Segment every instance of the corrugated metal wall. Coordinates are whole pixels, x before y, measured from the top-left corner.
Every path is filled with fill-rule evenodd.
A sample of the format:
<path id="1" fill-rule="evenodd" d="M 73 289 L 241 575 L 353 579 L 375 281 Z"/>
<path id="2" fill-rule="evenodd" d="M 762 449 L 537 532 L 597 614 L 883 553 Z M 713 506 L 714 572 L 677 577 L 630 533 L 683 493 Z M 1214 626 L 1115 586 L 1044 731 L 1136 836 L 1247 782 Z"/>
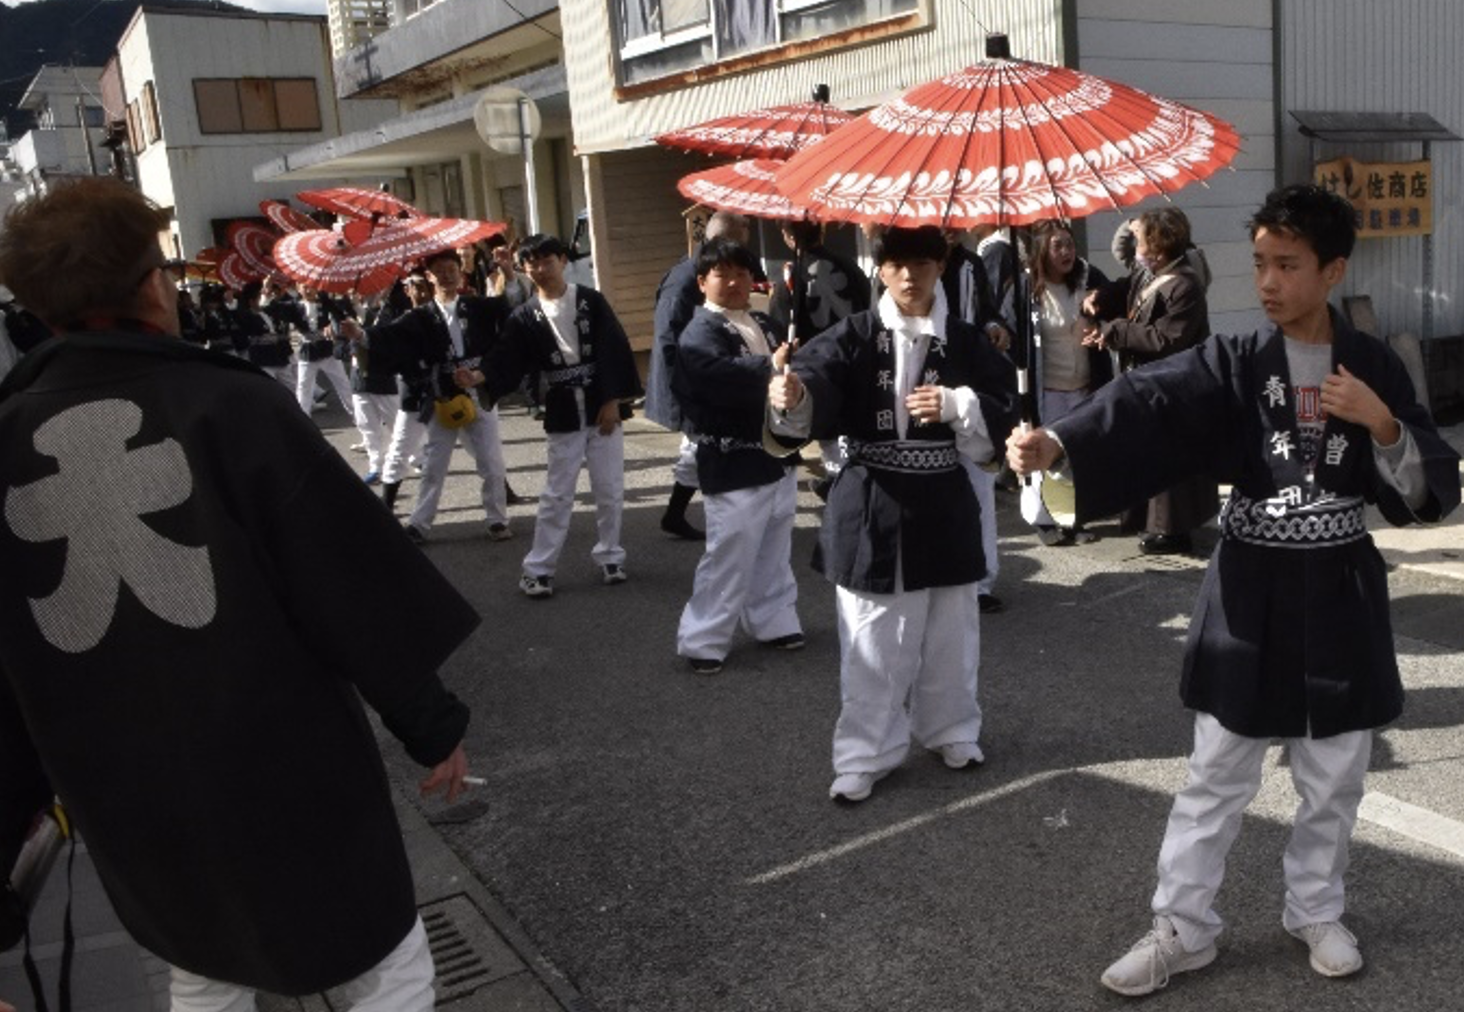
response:
<path id="1" fill-rule="evenodd" d="M 1287 110 L 1427 112 L 1456 134 L 1464 134 L 1464 4 L 1449 0 L 1280 0 L 1282 181 L 1306 181 L 1311 177 L 1311 150 Z M 1360 239 L 1340 295 L 1369 294 L 1383 331 L 1420 333 L 1425 286 L 1421 238 Z M 1434 335 L 1457 335 L 1464 331 L 1464 216 L 1460 210 L 1464 176 L 1464 143 L 1433 143 L 1431 153 L 1434 181 Z M 1316 149 L 1321 160 L 1348 154 L 1364 160 L 1405 161 L 1421 158 L 1420 144 L 1328 145 Z"/>
<path id="2" fill-rule="evenodd" d="M 1251 281 L 1251 248 L 1243 225 L 1275 183 L 1272 0 L 1230 0 L 1222 4 L 1175 3 L 1170 0 L 1075 0 L 1078 68 L 1208 111 L 1233 123 L 1242 135 L 1243 150 L 1231 167 L 1212 176 L 1207 186 L 1191 186 L 1173 196 L 1172 202 L 1189 216 L 1195 241 L 1204 251 L 1214 277 L 1208 293 L 1211 329 L 1219 333 L 1252 330 L 1262 322 Z M 1133 207 L 1127 215 L 1099 214 L 1089 219 L 1086 226 L 1092 261 L 1110 273 L 1120 268 L 1107 251 L 1112 234 L 1123 218 L 1167 203 L 1156 197 Z"/>

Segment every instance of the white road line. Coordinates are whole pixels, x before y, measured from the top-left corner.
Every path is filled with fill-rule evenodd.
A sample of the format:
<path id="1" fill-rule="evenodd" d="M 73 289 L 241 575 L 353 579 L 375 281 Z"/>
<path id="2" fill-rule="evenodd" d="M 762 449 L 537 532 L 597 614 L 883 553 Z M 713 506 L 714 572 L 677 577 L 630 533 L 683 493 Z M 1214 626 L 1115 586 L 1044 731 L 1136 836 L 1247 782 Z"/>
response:
<path id="1" fill-rule="evenodd" d="M 1464 857 L 1464 823 L 1454 819 L 1378 792 L 1366 792 L 1359 808 L 1360 818 L 1458 857 Z"/>
<path id="2" fill-rule="evenodd" d="M 793 862 L 772 869 L 744 880 L 745 885 L 764 885 L 823 864 L 853 852 L 893 838 L 937 820 L 972 809 L 1049 780 L 1071 774 L 1072 770 L 1052 770 L 1026 777 L 980 794 L 971 796 L 926 813 L 852 839 L 840 845 L 810 854 Z"/>

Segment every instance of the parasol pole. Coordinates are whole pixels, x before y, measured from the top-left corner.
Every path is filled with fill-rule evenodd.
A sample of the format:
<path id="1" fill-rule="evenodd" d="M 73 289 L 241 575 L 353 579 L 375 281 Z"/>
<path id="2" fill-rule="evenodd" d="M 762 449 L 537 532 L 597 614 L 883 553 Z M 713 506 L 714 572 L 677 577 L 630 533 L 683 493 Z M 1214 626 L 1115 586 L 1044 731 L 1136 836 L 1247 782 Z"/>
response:
<path id="1" fill-rule="evenodd" d="M 525 184 L 526 212 L 528 220 L 528 230 L 530 234 L 538 234 L 540 230 L 536 184 L 536 175 L 530 119 L 529 100 L 526 96 L 519 96 L 518 101 L 518 113 L 520 136 L 525 164 L 526 186 Z"/>

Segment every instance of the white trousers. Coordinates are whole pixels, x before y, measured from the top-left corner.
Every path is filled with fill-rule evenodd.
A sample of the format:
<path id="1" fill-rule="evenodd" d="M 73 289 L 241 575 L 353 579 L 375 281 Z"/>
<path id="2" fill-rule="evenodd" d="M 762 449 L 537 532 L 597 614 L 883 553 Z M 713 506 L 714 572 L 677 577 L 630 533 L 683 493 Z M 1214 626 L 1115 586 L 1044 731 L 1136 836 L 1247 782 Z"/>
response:
<path id="1" fill-rule="evenodd" d="M 400 482 L 405 478 L 408 461 L 422 451 L 427 435 L 427 424 L 419 420 L 416 412 L 398 408 L 382 470 L 382 480 L 386 485 Z"/>
<path id="2" fill-rule="evenodd" d="M 755 640 L 766 641 L 803 631 L 796 612 L 797 586 L 791 567 L 791 543 L 798 493 L 791 469 L 781 479 L 769 485 L 704 496 L 706 527 L 705 549 L 696 569 L 692 595 L 682 612 L 678 629 L 678 654 L 687 658 L 725 659 L 739 623 Z"/>
<path id="3" fill-rule="evenodd" d="M 317 375 L 324 376 L 335 391 L 343 406 L 350 406 L 352 402 L 352 393 L 349 380 L 343 362 L 333 357 L 309 363 L 302 358 L 297 360 L 295 393 L 299 404 L 307 414 L 311 412 L 313 406 L 315 382 Z"/>
<path id="4" fill-rule="evenodd" d="M 590 554 L 597 565 L 623 564 L 626 554 L 620 543 L 624 477 L 624 428 L 618 424 L 611 435 L 602 435 L 594 424 L 575 433 L 547 433 L 547 467 L 544 488 L 540 494 L 532 546 L 523 563 L 523 572 L 536 576 L 553 576 L 569 529 L 578 477 L 582 466 L 587 470 L 596 510 L 597 541 Z"/>
<path id="5" fill-rule="evenodd" d="M 841 710 L 833 736 L 833 766 L 836 774 L 881 772 L 898 766 L 908 754 L 911 737 L 927 749 L 959 742 L 979 742 L 983 716 L 977 698 L 980 645 L 978 589 L 972 584 L 875 595 L 837 587 L 836 606 L 841 653 Z"/>
<path id="6" fill-rule="evenodd" d="M 990 594 L 995 586 L 999 571 L 998 544 L 995 495 L 996 475 L 974 465 L 967 468 L 980 510 L 979 531 L 987 573 L 977 584 L 979 594 Z"/>
<path id="7" fill-rule="evenodd" d="M 1192 951 L 1208 946 L 1220 933 L 1224 923 L 1211 905 L 1224 877 L 1227 854 L 1239 831 L 1244 810 L 1260 789 L 1264 756 L 1271 741 L 1238 735 L 1225 729 L 1213 716 L 1199 712 L 1195 722 L 1195 742 L 1186 786 L 1175 796 L 1158 862 L 1159 881 L 1152 903 L 1154 912 L 1170 916 L 1185 948 Z M 1322 739 L 1286 738 L 1292 781 L 1300 799 L 1282 864 L 1286 889 L 1283 923 L 1288 930 L 1341 918 L 1345 908 L 1344 875 L 1374 735 L 1370 730 L 1349 732 Z"/>
<path id="8" fill-rule="evenodd" d="M 673 481 L 677 484 L 699 489 L 699 480 L 696 459 L 697 444 L 683 434 L 681 438 L 677 461 L 673 466 Z"/>
<path id="9" fill-rule="evenodd" d="M 422 921 L 418 919 L 403 941 L 375 967 L 340 988 L 352 1012 L 431 1012 L 435 1002 L 432 984 L 435 973 L 428 941 Z M 171 972 L 171 1012 L 256 1012 L 254 992 L 234 985 L 215 981 L 172 967 Z"/>
<path id="10" fill-rule="evenodd" d="M 1043 423 L 1048 424 L 1066 416 L 1091 399 L 1092 391 L 1084 389 L 1071 391 L 1045 390 L 1041 392 L 1041 410 Z M 1055 522 L 1043 503 L 1041 497 L 1042 473 L 1033 473 L 1029 481 L 1022 482 L 1020 494 L 1020 507 L 1023 518 L 1033 526 L 1054 526 Z"/>
<path id="11" fill-rule="evenodd" d="M 469 425 L 455 429 L 444 428 L 434 419 L 427 423 L 426 460 L 416 505 L 408 519 L 409 524 L 425 532 L 429 530 L 436 513 L 450 465 L 454 447 L 459 439 L 473 460 L 481 483 L 481 499 L 488 524 L 507 523 L 506 468 L 500 438 L 497 408 L 489 410 L 477 403 L 477 415 Z"/>
<path id="12" fill-rule="evenodd" d="M 367 452 L 368 472 L 381 473 L 400 401 L 399 394 L 354 393 L 349 402 L 352 407 L 355 424 L 362 437 Z"/>

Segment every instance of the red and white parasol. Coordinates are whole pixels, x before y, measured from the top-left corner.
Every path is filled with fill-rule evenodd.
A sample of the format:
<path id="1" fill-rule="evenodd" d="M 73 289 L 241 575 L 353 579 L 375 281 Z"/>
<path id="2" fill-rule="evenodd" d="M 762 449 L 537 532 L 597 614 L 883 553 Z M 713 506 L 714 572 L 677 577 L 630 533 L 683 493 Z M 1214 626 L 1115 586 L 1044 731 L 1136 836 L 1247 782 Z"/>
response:
<path id="1" fill-rule="evenodd" d="M 287 202 L 276 200 L 264 200 L 259 203 L 260 210 L 276 227 L 286 234 L 294 232 L 318 229 L 321 225 L 307 215 L 291 207 Z"/>
<path id="2" fill-rule="evenodd" d="M 236 291 L 240 290 L 252 281 L 262 281 L 265 275 L 251 271 L 237 252 L 231 250 L 216 264 L 216 271 L 221 282 L 227 287 Z"/>
<path id="3" fill-rule="evenodd" d="M 278 236 L 273 231 L 260 225 L 244 221 L 234 221 L 226 228 L 226 236 L 231 246 L 251 272 L 265 277 L 275 272 L 276 268 L 271 256 L 271 250 Z"/>
<path id="4" fill-rule="evenodd" d="M 854 118 L 851 114 L 827 103 L 827 87 L 819 86 L 813 101 L 769 107 L 711 120 L 701 124 L 660 134 L 653 139 L 662 146 L 740 159 L 787 159 L 799 151 L 820 142 L 828 135 Z"/>
<path id="5" fill-rule="evenodd" d="M 789 219 L 806 217 L 804 210 L 796 206 L 778 190 L 774 183 L 775 174 L 783 162 L 769 159 L 753 159 L 736 162 L 685 176 L 677 184 L 678 191 L 689 199 L 713 208 L 765 219 Z"/>
<path id="6" fill-rule="evenodd" d="M 343 216 L 357 218 L 408 218 L 425 216 L 416 207 L 387 192 L 356 187 L 337 187 L 296 193 L 297 198 L 307 204 Z"/>
<path id="7" fill-rule="evenodd" d="M 1206 178 L 1233 160 L 1240 147 L 1236 130 L 1220 118 L 1118 83 L 1066 68 L 1008 58 L 1004 35 L 988 38 L 988 59 L 910 92 L 868 112 L 821 143 L 791 158 L 777 176 L 778 189 L 822 220 L 867 222 L 911 227 L 928 224 L 962 229 L 984 223 L 1021 225 L 1047 218 L 1074 218 L 1126 206 Z"/>
<path id="8" fill-rule="evenodd" d="M 414 218 L 379 224 L 368 234 L 348 234 L 344 231 L 320 230 L 294 233 L 279 239 L 274 246 L 274 259 L 282 272 L 299 282 L 330 292 L 356 291 L 367 295 L 387 289 L 402 272 L 405 264 L 441 250 L 458 248 L 500 233 L 508 227 L 504 224 L 462 219 Z"/>

